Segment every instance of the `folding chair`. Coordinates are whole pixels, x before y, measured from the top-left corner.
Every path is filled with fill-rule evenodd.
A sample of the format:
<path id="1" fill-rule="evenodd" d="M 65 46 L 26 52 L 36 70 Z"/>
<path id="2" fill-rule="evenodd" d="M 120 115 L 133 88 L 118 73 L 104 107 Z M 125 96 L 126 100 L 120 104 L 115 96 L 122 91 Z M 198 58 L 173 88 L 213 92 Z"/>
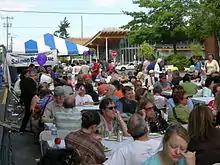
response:
<path id="1" fill-rule="evenodd" d="M 48 141 L 52 139 L 51 135 L 51 131 L 49 130 L 44 130 L 46 131 L 42 131 L 40 134 L 39 139 L 41 151 L 42 156 L 44 155 L 44 151 L 47 149 L 42 145 L 44 145 L 46 141 Z M 66 139 L 64 138 L 72 131 L 68 130 L 58 130 L 57 133 L 58 134 L 58 138 L 62 139 Z"/>
<path id="2" fill-rule="evenodd" d="M 44 150 L 45 150 L 43 146 L 45 142 L 51 140 L 51 131 L 49 130 L 45 130 L 47 131 L 42 131 L 39 136 L 39 140 L 42 157 L 44 154 Z"/>

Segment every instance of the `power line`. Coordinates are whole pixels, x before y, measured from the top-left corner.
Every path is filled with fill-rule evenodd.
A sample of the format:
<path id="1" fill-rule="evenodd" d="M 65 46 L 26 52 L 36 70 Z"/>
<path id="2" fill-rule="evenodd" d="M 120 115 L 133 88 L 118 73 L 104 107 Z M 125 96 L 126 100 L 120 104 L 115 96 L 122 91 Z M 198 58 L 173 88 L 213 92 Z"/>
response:
<path id="1" fill-rule="evenodd" d="M 37 29 L 41 29 L 52 28 L 58 28 L 58 26 L 56 27 L 42 27 L 32 26 L 34 27 L 30 26 L 19 26 L 15 27 L 11 27 L 11 28 L 20 29 L 18 28 L 25 29 L 35 29 L 33 28 Z M 71 28 L 71 27 L 70 26 L 70 28 Z"/>
<path id="2" fill-rule="evenodd" d="M 120 12 L 116 13 L 118 12 L 108 12 L 110 13 L 104 12 L 68 12 L 52 11 L 43 11 L 27 10 L 0 10 L 0 12 L 18 13 L 28 13 L 43 14 L 59 14 L 74 15 L 124 15 L 124 13 Z"/>
<path id="3" fill-rule="evenodd" d="M 10 28 L 15 29 L 49 29 L 52 28 L 50 29 L 56 28 L 60 28 L 58 26 L 54 27 L 56 26 L 52 27 L 53 26 L 49 27 L 51 26 L 13 26 Z M 99 26 L 96 26 L 84 25 L 85 28 L 99 28 Z M 70 27 L 67 29 L 72 29 L 76 27 Z"/>

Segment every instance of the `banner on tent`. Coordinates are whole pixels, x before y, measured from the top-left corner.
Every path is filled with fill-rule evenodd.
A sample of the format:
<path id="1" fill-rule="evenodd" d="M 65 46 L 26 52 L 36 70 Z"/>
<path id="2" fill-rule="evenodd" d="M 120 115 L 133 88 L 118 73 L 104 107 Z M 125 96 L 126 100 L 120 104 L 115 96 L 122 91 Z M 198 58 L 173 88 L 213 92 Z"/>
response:
<path id="1" fill-rule="evenodd" d="M 30 65 L 31 64 L 36 64 L 34 65 L 39 66 L 38 61 L 37 63 L 36 59 L 38 55 L 37 54 L 35 55 L 30 56 L 24 55 L 11 54 L 7 54 L 6 59 L 7 57 L 7 62 L 8 66 L 17 67 L 26 67 Z M 57 51 L 48 51 L 50 52 L 46 52 L 47 60 L 45 64 L 46 65 L 55 65 L 57 62 Z"/>

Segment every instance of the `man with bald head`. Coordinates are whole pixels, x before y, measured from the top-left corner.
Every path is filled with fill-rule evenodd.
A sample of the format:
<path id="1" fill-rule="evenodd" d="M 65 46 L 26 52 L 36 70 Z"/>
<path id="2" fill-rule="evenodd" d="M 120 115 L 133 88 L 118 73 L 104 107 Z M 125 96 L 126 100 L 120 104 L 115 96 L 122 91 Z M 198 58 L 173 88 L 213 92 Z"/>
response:
<path id="1" fill-rule="evenodd" d="M 75 99 L 73 97 L 69 96 L 70 97 L 66 97 L 64 101 L 63 106 L 65 109 L 73 109 L 75 106 Z"/>
<path id="2" fill-rule="evenodd" d="M 135 141 L 121 148 L 114 152 L 114 154 L 103 164 L 106 165 L 116 165 L 114 164 L 121 165 L 140 165 L 148 158 L 159 150 L 161 142 L 159 140 L 149 139 L 148 134 L 148 128 L 146 123 L 142 116 L 138 114 L 134 114 L 130 119 L 128 123 L 128 131 Z"/>

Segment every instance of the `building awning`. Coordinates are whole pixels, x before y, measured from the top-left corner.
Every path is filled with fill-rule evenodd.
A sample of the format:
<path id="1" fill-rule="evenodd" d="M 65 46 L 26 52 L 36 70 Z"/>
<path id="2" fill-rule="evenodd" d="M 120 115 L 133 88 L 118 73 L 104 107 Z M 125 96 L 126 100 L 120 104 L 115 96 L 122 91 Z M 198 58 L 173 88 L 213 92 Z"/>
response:
<path id="1" fill-rule="evenodd" d="M 123 29 L 117 28 L 108 28 L 106 29 L 102 29 L 104 30 L 100 31 L 93 37 L 84 44 L 86 46 L 101 45 L 99 46 L 105 45 L 105 39 L 108 38 L 108 40 L 111 44 L 112 41 L 113 43 L 116 42 L 121 39 L 126 37 L 126 35 L 128 31 Z"/>

